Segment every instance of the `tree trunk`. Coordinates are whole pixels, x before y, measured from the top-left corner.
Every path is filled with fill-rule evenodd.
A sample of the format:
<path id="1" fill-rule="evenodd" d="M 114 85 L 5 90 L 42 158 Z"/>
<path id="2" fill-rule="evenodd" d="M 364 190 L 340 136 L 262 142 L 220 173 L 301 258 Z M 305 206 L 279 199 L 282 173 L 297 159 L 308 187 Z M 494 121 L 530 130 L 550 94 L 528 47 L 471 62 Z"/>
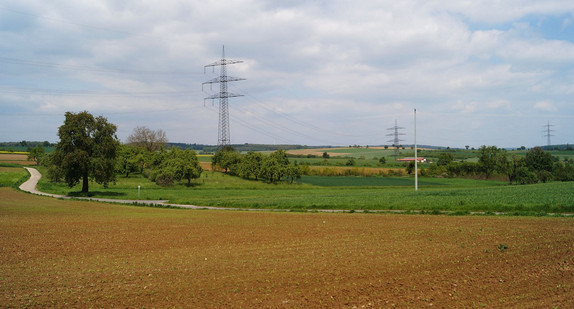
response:
<path id="1" fill-rule="evenodd" d="M 82 178 L 82 192 L 84 193 L 88 193 L 88 181 L 89 181 L 88 177 L 88 173 L 84 173 L 83 177 Z"/>

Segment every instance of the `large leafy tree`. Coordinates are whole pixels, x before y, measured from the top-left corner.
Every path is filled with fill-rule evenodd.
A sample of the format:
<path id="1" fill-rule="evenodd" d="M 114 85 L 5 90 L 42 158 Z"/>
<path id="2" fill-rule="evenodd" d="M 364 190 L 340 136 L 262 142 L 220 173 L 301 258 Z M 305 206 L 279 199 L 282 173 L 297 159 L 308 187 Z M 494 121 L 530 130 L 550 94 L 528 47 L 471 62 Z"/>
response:
<path id="1" fill-rule="evenodd" d="M 102 116 L 95 117 L 86 111 L 78 113 L 66 112 L 64 124 L 59 127 L 58 135 L 60 140 L 56 147 L 51 159 L 57 174 L 63 177 L 71 188 L 82 181 L 82 192 L 87 193 L 89 189 L 89 180 L 92 179 L 106 187 L 111 182 L 115 181 L 116 158 L 120 143 L 116 135 L 117 127 Z"/>

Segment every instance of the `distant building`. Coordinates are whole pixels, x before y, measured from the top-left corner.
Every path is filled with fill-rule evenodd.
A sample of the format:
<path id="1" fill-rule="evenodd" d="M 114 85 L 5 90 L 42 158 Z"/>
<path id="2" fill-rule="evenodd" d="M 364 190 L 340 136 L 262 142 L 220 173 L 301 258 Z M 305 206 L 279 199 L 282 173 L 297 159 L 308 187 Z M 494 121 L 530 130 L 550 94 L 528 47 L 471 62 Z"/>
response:
<path id="1" fill-rule="evenodd" d="M 398 159 L 395 161 L 404 162 L 408 162 L 415 161 L 415 158 L 413 157 L 409 157 L 405 158 Z M 417 158 L 418 162 L 427 162 L 426 158 L 420 157 Z"/>

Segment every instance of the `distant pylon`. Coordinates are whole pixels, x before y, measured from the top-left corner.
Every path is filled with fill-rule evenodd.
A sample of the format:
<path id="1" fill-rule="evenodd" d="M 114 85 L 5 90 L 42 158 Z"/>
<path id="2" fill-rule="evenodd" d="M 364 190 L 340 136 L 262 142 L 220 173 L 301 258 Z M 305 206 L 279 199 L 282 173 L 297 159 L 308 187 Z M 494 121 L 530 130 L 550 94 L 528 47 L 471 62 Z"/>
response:
<path id="1" fill-rule="evenodd" d="M 395 155 L 395 160 L 398 159 L 399 153 L 400 141 L 404 141 L 399 138 L 400 135 L 404 135 L 406 134 L 398 131 L 401 129 L 405 129 L 404 127 L 400 127 L 397 125 L 397 121 L 395 119 L 395 124 L 393 127 L 386 129 L 389 130 L 393 130 L 393 133 L 387 134 L 387 136 L 394 136 L 394 138 L 390 140 L 387 141 L 389 142 L 393 142 L 393 147 L 395 147 L 395 152 L 394 157 Z"/>
<path id="2" fill-rule="evenodd" d="M 212 67 L 214 71 L 216 66 L 220 66 L 220 76 L 209 81 L 202 83 L 202 89 L 203 91 L 203 85 L 218 83 L 220 84 L 220 90 L 218 94 L 215 94 L 205 98 L 204 101 L 208 99 L 219 99 L 219 116 L 218 139 L 217 147 L 221 148 L 227 145 L 230 145 L 230 130 L 229 121 L 228 98 L 243 96 L 239 94 L 229 93 L 227 85 L 228 82 L 244 80 L 244 78 L 240 78 L 227 76 L 227 70 L 226 65 L 231 64 L 241 63 L 244 61 L 225 59 L 225 49 L 223 45 L 222 54 L 222 58 L 218 61 L 204 66 L 204 72 L 205 74 L 205 68 Z"/>
<path id="3" fill-rule="evenodd" d="M 544 125 L 545 129 L 544 131 L 545 133 L 545 137 L 547 137 L 547 146 L 550 147 L 551 145 L 551 136 L 555 136 L 550 133 L 554 131 L 555 130 L 551 130 L 551 127 L 554 125 L 550 125 L 549 120 L 547 124 L 548 125 Z"/>

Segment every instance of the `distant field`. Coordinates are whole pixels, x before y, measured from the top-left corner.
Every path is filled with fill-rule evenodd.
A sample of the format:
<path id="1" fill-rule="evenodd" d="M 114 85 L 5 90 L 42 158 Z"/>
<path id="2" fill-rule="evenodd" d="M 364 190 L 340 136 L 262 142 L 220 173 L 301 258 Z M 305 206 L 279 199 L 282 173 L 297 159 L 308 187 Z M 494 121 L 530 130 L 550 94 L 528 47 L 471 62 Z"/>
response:
<path id="1" fill-rule="evenodd" d="M 27 154 L 19 153 L 0 153 L 0 164 L 12 164 L 29 165 L 36 164 L 32 161 L 28 161 L 27 156 Z"/>
<path id="2" fill-rule="evenodd" d="M 326 187 L 337 186 L 367 187 L 388 186 L 414 186 L 414 178 L 396 177 L 377 177 L 343 176 L 336 177 L 330 176 L 304 176 L 296 182 L 303 183 Z M 443 185 L 438 181 L 432 181 L 422 180 L 418 184 L 422 186 Z"/>
<path id="3" fill-rule="evenodd" d="M 365 158 L 363 159 L 372 160 L 373 158 L 388 157 L 394 155 L 394 149 L 386 149 L 378 147 L 380 148 L 330 148 L 314 149 L 292 150 L 288 151 L 289 154 L 304 155 L 311 154 L 316 156 L 320 158 L 322 156 L 323 152 L 327 152 L 331 157 L 335 157 L 345 156 L 358 158 L 362 156 Z M 400 153 L 414 152 L 409 149 L 402 150 L 401 148 Z"/>

